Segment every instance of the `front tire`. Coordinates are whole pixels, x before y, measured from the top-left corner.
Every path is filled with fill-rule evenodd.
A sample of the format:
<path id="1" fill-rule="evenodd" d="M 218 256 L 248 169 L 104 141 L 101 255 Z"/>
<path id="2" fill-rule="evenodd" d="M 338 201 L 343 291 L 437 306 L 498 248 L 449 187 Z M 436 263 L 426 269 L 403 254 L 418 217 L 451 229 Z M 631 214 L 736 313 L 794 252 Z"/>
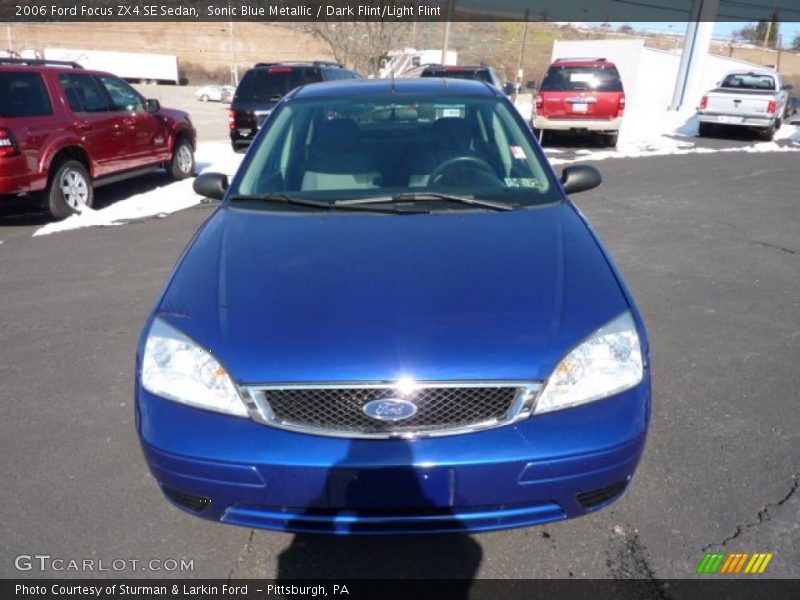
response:
<path id="1" fill-rule="evenodd" d="M 200 99 L 202 102 L 208 102 L 209 100 L 209 96 L 204 94 L 204 95 L 201 96 Z"/>
<path id="2" fill-rule="evenodd" d="M 80 213 L 83 209 L 92 207 L 94 198 L 94 191 L 91 177 L 84 165 L 76 160 L 68 160 L 58 165 L 52 176 L 45 194 L 46 209 L 55 220 L 62 220 L 73 214 Z"/>
<path id="3" fill-rule="evenodd" d="M 181 138 L 176 141 L 170 165 L 169 172 L 172 178 L 176 180 L 180 180 L 188 178 L 194 174 L 195 164 L 194 153 L 192 145 L 188 139 Z"/>

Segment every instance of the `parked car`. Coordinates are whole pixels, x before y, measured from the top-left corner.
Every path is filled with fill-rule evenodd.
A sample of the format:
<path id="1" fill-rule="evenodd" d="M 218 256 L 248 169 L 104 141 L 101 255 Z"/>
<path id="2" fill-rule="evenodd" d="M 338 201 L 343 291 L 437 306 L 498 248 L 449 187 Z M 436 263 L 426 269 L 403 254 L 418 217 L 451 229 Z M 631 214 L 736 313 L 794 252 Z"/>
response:
<path id="1" fill-rule="evenodd" d="M 348 79 L 358 79 L 362 77 L 359 73 L 346 68 L 341 64 L 323 61 L 316 61 L 308 63 L 259 63 L 245 73 L 236 90 L 229 112 L 229 126 L 231 143 L 235 152 L 247 148 L 258 131 L 282 97 L 296 87 L 310 83 Z"/>
<path id="2" fill-rule="evenodd" d="M 794 96 L 789 98 L 788 106 L 788 116 L 792 117 L 797 116 L 800 111 L 800 97 Z"/>
<path id="3" fill-rule="evenodd" d="M 195 93 L 197 100 L 205 102 L 211 101 L 218 102 L 226 102 L 226 95 L 229 103 L 235 89 L 233 86 L 214 85 L 207 85 L 199 88 Z"/>
<path id="4" fill-rule="evenodd" d="M 505 92 L 512 88 L 506 87 L 494 69 L 488 65 L 483 64 L 481 65 L 457 66 L 447 65 L 427 65 L 421 71 L 419 77 L 433 77 L 463 79 L 481 81 L 489 84 Z"/>
<path id="5" fill-rule="evenodd" d="M 608 146 L 616 146 L 625 111 L 626 99 L 622 80 L 615 64 L 603 58 L 560 58 L 550 65 L 539 88 L 535 101 L 533 130 L 543 143 L 549 131 L 563 131 L 584 134 L 603 135 Z"/>
<path id="6" fill-rule="evenodd" d="M 419 533 L 505 529 L 579 516 L 608 505 L 626 491 L 643 450 L 650 413 L 650 370 L 645 326 L 629 291 L 607 252 L 568 195 L 599 185 L 600 173 L 591 166 L 567 166 L 559 181 L 526 124 L 504 94 L 479 82 L 435 79 L 381 79 L 307 85 L 287 94 L 260 132 L 230 185 L 225 174 L 202 174 L 194 182 L 196 192 L 223 201 L 189 245 L 147 319 L 136 355 L 136 423 L 146 461 L 165 495 L 181 509 L 207 519 L 250 527 L 318 533 Z"/>
<path id="7" fill-rule="evenodd" d="M 194 169 L 195 131 L 187 113 L 162 108 L 157 100 L 146 99 L 124 81 L 108 73 L 85 70 L 75 63 L 20 59 L 0 59 L 0 196 L 36 195 L 54 218 L 61 219 L 92 205 L 95 187 L 151 172 L 163 166 L 175 180 L 192 176 Z"/>
<path id="8" fill-rule="evenodd" d="M 737 70 L 727 74 L 715 89 L 704 95 L 697 111 L 700 136 L 711 136 L 717 126 L 744 127 L 756 130 L 761 138 L 766 141 L 772 140 L 776 131 L 781 127 L 784 119 L 789 117 L 792 109 L 789 103 L 789 92 L 794 87 L 785 83 L 780 75 L 775 70 Z"/>
<path id="9" fill-rule="evenodd" d="M 232 86 L 227 85 L 222 87 L 222 103 L 226 104 L 230 104 L 232 103 L 236 88 Z"/>

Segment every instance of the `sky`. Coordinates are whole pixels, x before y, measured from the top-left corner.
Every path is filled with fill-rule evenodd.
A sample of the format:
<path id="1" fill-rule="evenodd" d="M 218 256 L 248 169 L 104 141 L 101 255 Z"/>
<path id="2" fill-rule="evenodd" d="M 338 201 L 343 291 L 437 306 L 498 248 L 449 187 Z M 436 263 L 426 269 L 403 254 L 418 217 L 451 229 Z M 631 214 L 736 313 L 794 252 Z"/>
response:
<path id="1" fill-rule="evenodd" d="M 669 33 L 673 31 L 677 33 L 681 33 L 685 31 L 687 26 L 687 22 L 638 22 L 629 24 L 637 29 L 643 29 Z M 734 22 L 718 22 L 715 27 L 715 37 L 720 38 L 730 38 L 734 31 L 738 30 L 747 25 L 752 25 L 752 23 Z M 783 42 L 784 46 L 788 47 L 796 35 L 800 34 L 800 22 L 782 22 L 780 25 L 780 33 L 783 37 Z"/>

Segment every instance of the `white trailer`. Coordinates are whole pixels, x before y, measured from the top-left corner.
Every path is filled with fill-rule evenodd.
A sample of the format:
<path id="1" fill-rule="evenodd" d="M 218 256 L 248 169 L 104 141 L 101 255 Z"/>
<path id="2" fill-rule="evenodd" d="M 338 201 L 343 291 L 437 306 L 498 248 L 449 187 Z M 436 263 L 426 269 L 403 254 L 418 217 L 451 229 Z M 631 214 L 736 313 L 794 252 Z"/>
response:
<path id="1" fill-rule="evenodd" d="M 443 55 L 442 50 L 433 49 L 419 50 L 412 48 L 407 48 L 402 50 L 390 51 L 384 59 L 380 72 L 380 78 L 411 76 L 418 76 L 419 67 L 429 64 L 457 65 L 458 56 L 457 51 L 449 50 Z"/>
<path id="2" fill-rule="evenodd" d="M 173 55 L 109 51 L 55 48 L 44 48 L 44 59 L 75 62 L 87 69 L 105 71 L 130 81 L 146 83 L 159 82 L 179 84 L 178 58 Z"/>

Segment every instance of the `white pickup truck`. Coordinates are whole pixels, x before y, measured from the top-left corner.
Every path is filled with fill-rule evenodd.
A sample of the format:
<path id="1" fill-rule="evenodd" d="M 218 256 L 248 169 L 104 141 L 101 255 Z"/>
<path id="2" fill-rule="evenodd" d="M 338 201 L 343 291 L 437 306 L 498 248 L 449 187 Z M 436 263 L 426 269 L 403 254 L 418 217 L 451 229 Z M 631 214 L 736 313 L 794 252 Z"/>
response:
<path id="1" fill-rule="evenodd" d="M 704 95 L 697 110 L 700 136 L 710 136 L 717 125 L 756 128 L 762 140 L 771 141 L 776 131 L 789 114 L 789 91 L 794 87 L 786 84 L 775 70 L 737 70 L 727 74 L 717 88 Z"/>

